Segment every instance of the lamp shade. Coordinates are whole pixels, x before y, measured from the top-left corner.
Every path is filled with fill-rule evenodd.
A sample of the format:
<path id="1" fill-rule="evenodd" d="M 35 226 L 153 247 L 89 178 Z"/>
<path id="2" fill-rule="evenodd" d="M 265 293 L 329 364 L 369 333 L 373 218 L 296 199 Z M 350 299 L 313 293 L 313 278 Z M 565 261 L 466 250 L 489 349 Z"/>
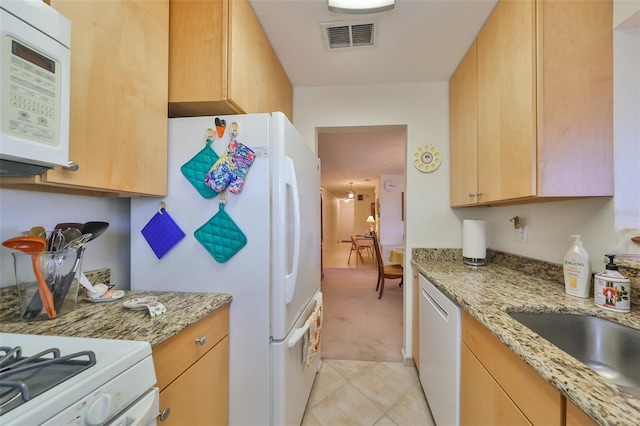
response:
<path id="1" fill-rule="evenodd" d="M 375 220 L 373 216 L 371 214 L 366 220 L 367 223 L 375 223 Z"/>
<path id="2" fill-rule="evenodd" d="M 330 11 L 349 14 L 360 14 L 377 13 L 392 9 L 394 6 L 395 0 L 328 0 L 328 7 Z"/>

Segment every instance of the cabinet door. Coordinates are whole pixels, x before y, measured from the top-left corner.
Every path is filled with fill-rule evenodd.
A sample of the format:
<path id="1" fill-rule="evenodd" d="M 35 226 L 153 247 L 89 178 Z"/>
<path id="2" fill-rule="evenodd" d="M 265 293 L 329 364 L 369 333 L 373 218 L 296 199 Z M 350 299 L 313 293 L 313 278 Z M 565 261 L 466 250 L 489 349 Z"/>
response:
<path id="1" fill-rule="evenodd" d="M 533 424 L 562 426 L 564 421 L 563 407 L 564 401 L 559 391 L 519 357 L 486 328 L 471 316 L 467 311 L 462 311 L 462 341 L 510 398 Z"/>
<path id="2" fill-rule="evenodd" d="M 208 352 L 160 393 L 160 412 L 170 408 L 170 415 L 160 423 L 164 426 L 177 425 L 228 425 L 228 404 L 229 370 L 228 355 L 230 338 L 226 337 Z"/>
<path id="3" fill-rule="evenodd" d="M 613 1 L 538 1 L 537 6 L 538 36 L 538 110 L 539 130 L 538 139 L 538 161 L 539 167 L 538 196 L 608 196 L 613 195 L 613 80 L 613 42 L 612 19 Z"/>
<path id="4" fill-rule="evenodd" d="M 165 195 L 167 186 L 167 100 L 168 28 L 169 6 L 168 0 L 152 1 L 107 1 L 51 0 L 51 5 L 69 19 L 72 25 L 71 61 L 70 159 L 80 166 L 75 172 L 58 169 L 48 172 L 40 178 L 46 183 L 123 193 L 154 195 Z"/>
<path id="5" fill-rule="evenodd" d="M 239 112 L 227 99 L 227 51 L 228 7 L 227 0 L 204 1 L 194 0 L 170 0 L 170 7 L 169 104 L 169 117 L 213 115 L 218 114 L 235 114 Z"/>
<path id="6" fill-rule="evenodd" d="M 514 426 L 531 424 L 524 415 L 485 369 L 466 346 L 462 343 L 461 354 L 460 421 L 461 425 L 482 425 L 486 426 L 493 425 L 509 425 Z"/>
<path id="7" fill-rule="evenodd" d="M 481 193 L 480 203 L 536 196 L 536 117 L 535 5 L 533 0 L 501 0 L 477 37 L 478 92 L 478 186 Z"/>
<path id="8" fill-rule="evenodd" d="M 269 97 L 272 103 L 270 107 L 269 111 L 282 111 L 293 123 L 293 87 L 276 54 L 273 52 L 272 57 L 273 81 L 271 87 L 271 94 Z"/>
<path id="9" fill-rule="evenodd" d="M 478 165 L 477 152 L 477 89 L 478 91 L 476 41 L 474 41 L 451 78 L 449 87 L 450 131 L 450 156 L 451 160 L 450 177 L 450 205 L 454 207 L 477 204 L 478 200 L 477 194 L 478 189 L 477 170 Z"/>
<path id="10" fill-rule="evenodd" d="M 229 74 L 228 97 L 246 113 L 269 112 L 269 100 L 263 94 L 270 91 L 271 83 L 273 79 L 272 58 L 272 49 L 264 32 L 248 1 L 249 0 L 231 0 L 229 4 L 229 59 L 228 66 Z"/>
<path id="11" fill-rule="evenodd" d="M 566 406 L 566 426 L 595 426 L 598 424 L 594 421 L 585 413 L 573 403 L 567 399 Z"/>

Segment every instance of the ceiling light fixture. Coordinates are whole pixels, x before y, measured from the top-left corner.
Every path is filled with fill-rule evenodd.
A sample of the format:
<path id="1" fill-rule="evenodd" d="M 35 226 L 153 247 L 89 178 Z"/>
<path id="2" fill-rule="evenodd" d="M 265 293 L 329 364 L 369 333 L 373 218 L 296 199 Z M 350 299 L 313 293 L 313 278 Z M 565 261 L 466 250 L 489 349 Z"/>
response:
<path id="1" fill-rule="evenodd" d="M 352 188 L 353 182 L 350 182 L 350 189 L 351 190 L 347 191 L 347 195 L 349 199 L 353 199 L 355 196 L 355 192 L 353 190 L 353 186 Z"/>
<path id="2" fill-rule="evenodd" d="M 366 14 L 382 12 L 393 9 L 394 7 L 395 0 L 328 0 L 328 7 L 330 11 L 347 14 Z"/>

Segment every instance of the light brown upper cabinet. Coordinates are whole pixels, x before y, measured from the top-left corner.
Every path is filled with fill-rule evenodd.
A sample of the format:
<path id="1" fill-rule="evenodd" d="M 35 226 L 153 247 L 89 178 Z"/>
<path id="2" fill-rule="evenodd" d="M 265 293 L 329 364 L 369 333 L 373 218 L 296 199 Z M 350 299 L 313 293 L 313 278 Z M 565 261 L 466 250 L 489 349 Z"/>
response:
<path id="1" fill-rule="evenodd" d="M 3 177 L 0 181 L 3 187 L 96 195 L 133 196 L 138 195 L 165 195 L 167 186 L 167 105 L 169 0 L 143 1 L 111 1 L 51 0 L 49 4 L 71 21 L 70 147 L 69 158 L 80 166 L 75 172 L 57 168 L 38 176 L 22 177 Z"/>
<path id="2" fill-rule="evenodd" d="M 170 0 L 169 104 L 169 115 L 173 117 L 282 111 L 293 120 L 293 91 L 292 86 L 250 5 L 247 0 L 212 0 L 208 1 Z"/>
<path id="3" fill-rule="evenodd" d="M 450 200 L 452 206 L 474 205 L 478 202 L 477 192 L 478 184 L 477 117 L 478 113 L 477 48 L 477 43 L 475 40 L 450 79 L 450 107 L 450 153 L 451 159 Z"/>
<path id="4" fill-rule="evenodd" d="M 582 197 L 613 195 L 613 96 L 612 1 L 598 1 L 500 0 L 476 39 L 477 116 L 473 116 L 473 105 L 473 45 L 450 80 L 451 186 L 451 205 L 457 207 L 470 205 L 527 202 Z M 475 167 L 471 164 L 474 148 L 476 161 Z M 476 125 L 475 149 L 473 129 Z"/>

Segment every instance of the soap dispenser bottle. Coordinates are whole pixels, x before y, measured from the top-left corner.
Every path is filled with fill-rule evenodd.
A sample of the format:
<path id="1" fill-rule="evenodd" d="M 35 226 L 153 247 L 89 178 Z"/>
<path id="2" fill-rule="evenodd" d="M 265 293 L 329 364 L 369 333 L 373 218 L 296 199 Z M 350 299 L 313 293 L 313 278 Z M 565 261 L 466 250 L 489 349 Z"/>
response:
<path id="1" fill-rule="evenodd" d="M 582 298 L 588 298 L 590 294 L 591 284 L 591 270 L 589 256 L 582 243 L 580 234 L 570 236 L 574 239 L 573 244 L 565 255 L 563 268 L 565 285 L 565 292 L 570 295 Z"/>
<path id="2" fill-rule="evenodd" d="M 630 312 L 630 280 L 622 275 L 618 270 L 618 266 L 614 262 L 615 254 L 606 254 L 610 262 L 605 266 L 606 270 L 594 276 L 594 301 L 597 306 L 609 310 L 619 312 Z"/>

